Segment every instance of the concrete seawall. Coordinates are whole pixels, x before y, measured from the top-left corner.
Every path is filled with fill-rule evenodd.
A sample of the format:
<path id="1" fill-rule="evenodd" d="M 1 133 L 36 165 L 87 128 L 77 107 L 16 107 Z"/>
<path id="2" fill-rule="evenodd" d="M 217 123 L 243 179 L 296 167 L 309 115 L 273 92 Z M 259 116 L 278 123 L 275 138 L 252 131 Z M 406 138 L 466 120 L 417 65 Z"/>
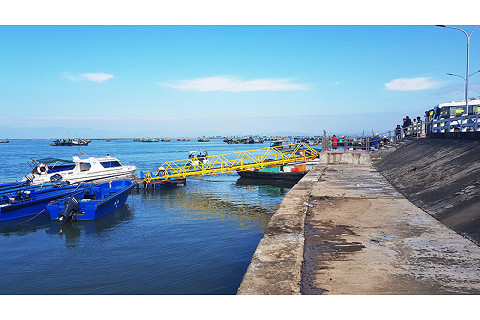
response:
<path id="1" fill-rule="evenodd" d="M 392 148 L 378 152 L 375 157 L 380 159 L 375 166 L 397 189 L 413 203 L 461 234 L 480 244 L 480 141 L 423 139 L 406 144 L 400 148 Z"/>
<path id="2" fill-rule="evenodd" d="M 277 211 L 272 217 L 252 259 L 250 265 L 238 290 L 238 294 L 480 294 L 480 248 L 472 242 L 456 233 L 414 205 L 393 188 L 391 184 L 370 165 L 322 164 L 312 170 L 286 195 Z"/>

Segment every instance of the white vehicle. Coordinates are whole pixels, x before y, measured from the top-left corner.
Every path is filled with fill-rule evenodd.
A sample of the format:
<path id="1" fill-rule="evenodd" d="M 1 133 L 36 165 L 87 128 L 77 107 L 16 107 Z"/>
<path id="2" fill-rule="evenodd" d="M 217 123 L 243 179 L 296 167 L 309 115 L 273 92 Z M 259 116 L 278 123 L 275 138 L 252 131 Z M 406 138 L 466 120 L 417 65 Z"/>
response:
<path id="1" fill-rule="evenodd" d="M 77 156 L 73 156 L 73 161 L 47 158 L 48 159 L 32 160 L 33 168 L 32 172 L 24 177 L 21 181 L 29 181 L 33 184 L 41 184 L 53 182 L 64 181 L 74 184 L 82 182 L 91 182 L 96 180 L 109 179 L 114 180 L 128 178 L 132 176 L 136 169 L 135 165 L 122 165 L 118 159 L 108 155 L 105 157 L 97 158 L 93 157 L 89 157 L 85 159 L 81 159 Z"/>

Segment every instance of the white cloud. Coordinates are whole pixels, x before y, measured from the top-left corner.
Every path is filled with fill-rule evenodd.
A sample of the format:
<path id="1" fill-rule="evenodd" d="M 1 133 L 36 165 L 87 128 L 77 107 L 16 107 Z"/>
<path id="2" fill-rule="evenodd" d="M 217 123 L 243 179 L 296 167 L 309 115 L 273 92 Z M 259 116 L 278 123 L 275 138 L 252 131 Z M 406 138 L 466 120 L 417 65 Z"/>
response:
<path id="1" fill-rule="evenodd" d="M 64 72 L 64 77 L 73 81 L 87 81 L 98 82 L 98 83 L 106 81 L 115 77 L 113 74 L 101 73 L 88 73 L 76 74 L 68 72 Z"/>
<path id="2" fill-rule="evenodd" d="M 416 77 L 418 78 L 395 79 L 384 85 L 390 90 L 397 91 L 411 91 L 426 90 L 436 88 L 440 86 L 440 82 L 432 81 L 431 78 L 425 77 Z"/>
<path id="3" fill-rule="evenodd" d="M 234 77 L 220 76 L 210 77 L 178 81 L 162 84 L 165 86 L 177 89 L 186 90 L 208 92 L 217 91 L 238 92 L 261 91 L 282 91 L 305 90 L 310 88 L 310 86 L 306 84 L 301 84 L 291 83 L 289 79 L 264 79 L 242 80 Z"/>

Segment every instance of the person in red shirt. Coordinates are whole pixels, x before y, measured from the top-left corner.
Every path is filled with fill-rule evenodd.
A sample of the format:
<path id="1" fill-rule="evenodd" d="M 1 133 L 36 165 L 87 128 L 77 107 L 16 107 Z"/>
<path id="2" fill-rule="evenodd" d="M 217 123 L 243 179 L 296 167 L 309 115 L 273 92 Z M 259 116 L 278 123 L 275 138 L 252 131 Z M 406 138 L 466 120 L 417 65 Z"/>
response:
<path id="1" fill-rule="evenodd" d="M 332 140 L 332 147 L 333 149 L 337 149 L 337 145 L 338 139 L 335 135 L 333 135 Z"/>

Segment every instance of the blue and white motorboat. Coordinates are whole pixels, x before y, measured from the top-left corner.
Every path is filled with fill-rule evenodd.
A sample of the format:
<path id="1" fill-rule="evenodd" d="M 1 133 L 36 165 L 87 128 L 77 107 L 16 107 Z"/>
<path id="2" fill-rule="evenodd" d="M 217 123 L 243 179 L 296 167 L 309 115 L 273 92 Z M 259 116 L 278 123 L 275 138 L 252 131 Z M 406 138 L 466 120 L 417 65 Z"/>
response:
<path id="1" fill-rule="evenodd" d="M 74 156 L 72 161 L 52 158 L 48 158 L 37 160 L 32 160 L 32 171 L 23 178 L 22 181 L 27 181 L 31 184 L 41 184 L 60 181 L 65 181 L 71 184 L 86 182 L 92 182 L 102 180 L 126 179 L 132 177 L 137 167 L 133 165 L 124 165 L 116 158 L 108 156 L 98 158 L 94 157 L 82 158 Z"/>
<path id="2" fill-rule="evenodd" d="M 68 186 L 64 186 L 44 188 L 26 187 L 17 189 L 13 189 L 8 192 L 2 192 L 0 195 L 0 222 L 8 221 L 37 215 L 45 211 L 48 202 L 73 194 L 86 187 L 86 185 L 81 186 L 69 185 Z"/>
<path id="3" fill-rule="evenodd" d="M 123 179 L 90 186 L 72 195 L 65 199 L 58 200 L 47 205 L 47 209 L 52 220 L 57 220 L 60 222 L 65 222 L 77 220 L 94 220 L 107 214 L 123 205 L 126 201 L 131 190 L 135 184 L 129 179 Z"/>

